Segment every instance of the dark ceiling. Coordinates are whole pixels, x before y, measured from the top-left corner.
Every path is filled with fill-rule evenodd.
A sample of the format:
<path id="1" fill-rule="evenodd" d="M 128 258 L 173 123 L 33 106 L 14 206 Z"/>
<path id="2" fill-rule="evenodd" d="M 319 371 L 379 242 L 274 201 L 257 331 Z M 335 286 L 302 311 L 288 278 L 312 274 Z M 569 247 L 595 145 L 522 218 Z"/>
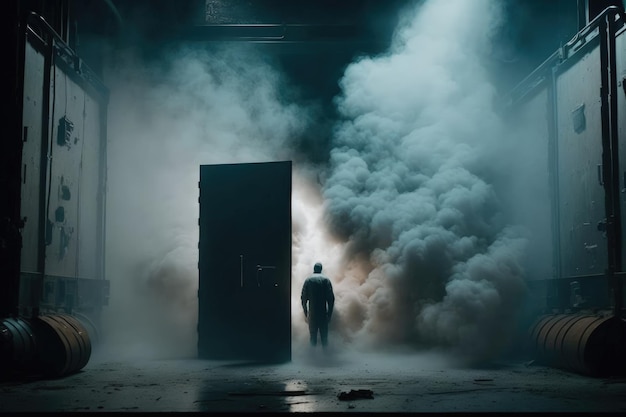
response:
<path id="1" fill-rule="evenodd" d="M 345 68 L 356 56 L 377 54 L 386 50 L 403 9 L 423 2 L 424 0 L 153 0 L 67 0 L 73 6 L 76 23 L 79 55 L 99 73 L 103 63 L 100 48 L 104 43 L 115 48 L 135 47 L 146 59 L 158 57 L 166 46 L 179 41 L 190 41 L 212 43 L 223 41 L 242 41 L 256 44 L 268 51 L 281 62 L 283 69 L 300 85 L 307 86 L 319 96 L 330 98 L 338 93 L 337 81 Z M 494 72 L 502 90 L 509 90 L 578 31 L 582 0 L 498 0 L 505 10 L 505 23 L 498 29 L 502 47 L 495 52 L 489 65 Z M 621 0 L 588 0 L 589 11 L 594 14 L 610 5 L 621 4 Z"/>
<path id="2" fill-rule="evenodd" d="M 78 36 L 82 40 L 83 50 L 81 54 L 97 68 L 98 64 L 92 50 L 87 51 L 84 45 L 94 46 L 90 41 L 96 38 L 105 38 L 117 46 L 140 45 L 146 55 L 157 53 L 164 45 L 177 40 L 190 40 L 204 42 L 235 40 L 263 43 L 275 52 L 305 61 L 312 56 L 317 63 L 322 56 L 327 65 L 344 65 L 359 54 L 376 54 L 387 49 L 402 10 L 423 0 L 189 0 L 182 1 L 162 0 L 82 0 L 74 2 Z M 500 0 L 504 6 L 507 22 L 501 29 L 500 36 L 506 41 L 507 49 L 494 58 L 502 71 L 511 74 L 506 82 L 514 82 L 530 71 L 575 34 L 578 28 L 578 0 Z M 593 0 L 596 9 L 601 8 L 611 0 Z"/>

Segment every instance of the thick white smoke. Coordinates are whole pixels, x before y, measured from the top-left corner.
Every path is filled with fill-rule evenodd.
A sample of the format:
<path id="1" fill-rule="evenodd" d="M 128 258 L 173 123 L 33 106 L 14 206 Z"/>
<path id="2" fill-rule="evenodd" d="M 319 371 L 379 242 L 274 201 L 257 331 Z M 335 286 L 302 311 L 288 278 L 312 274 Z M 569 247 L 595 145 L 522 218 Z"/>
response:
<path id="1" fill-rule="evenodd" d="M 515 166 L 515 148 L 494 106 L 496 93 L 484 65 L 500 15 L 496 0 L 428 0 L 403 18 L 388 54 L 360 59 L 348 66 L 340 83 L 343 92 L 336 102 L 341 117 L 334 134 L 328 170 L 301 163 L 307 156 L 297 155 L 298 136 L 312 125 L 307 109 L 283 99 L 284 84 L 279 72 L 252 49 L 233 45 L 209 52 L 187 47 L 149 65 L 120 54 L 104 80 L 110 85 L 107 229 L 107 275 L 111 282 L 111 297 L 106 319 L 108 338 L 118 356 L 195 356 L 197 312 L 198 173 L 200 164 L 294 159 L 293 220 L 292 317 L 295 351 L 307 345 L 308 335 L 299 300 L 301 285 L 315 262 L 321 261 L 335 288 L 336 308 L 331 327 L 331 346 L 388 347 L 407 346 L 452 348 L 473 362 L 494 358 L 510 338 L 525 290 L 521 264 L 526 244 L 525 234 L 510 217 L 510 192 L 505 172 Z"/>
<path id="2" fill-rule="evenodd" d="M 331 168 L 324 187 L 327 220 L 331 230 L 348 242 L 345 264 L 359 263 L 366 272 L 348 271 L 337 277 L 339 327 L 346 337 L 361 344 L 379 346 L 398 344 L 447 347 L 458 351 L 471 361 L 487 360 L 499 353 L 510 337 L 525 291 L 521 262 L 526 241 L 520 229 L 508 226 L 494 182 L 502 183 L 501 172 L 515 156 L 502 151 L 510 150 L 507 133 L 495 108 L 496 92 L 483 62 L 490 52 L 494 31 L 500 23 L 499 2 L 488 0 L 428 0 L 409 16 L 396 33 L 390 52 L 380 56 L 363 58 L 348 67 L 341 81 L 342 93 L 337 102 L 343 121 L 338 125 L 331 154 Z"/>
<path id="3" fill-rule="evenodd" d="M 197 335 L 198 243 L 198 197 L 199 165 L 215 163 L 258 162 L 294 159 L 293 144 L 307 124 L 304 109 L 284 101 L 280 92 L 285 90 L 277 71 L 250 48 L 237 44 L 209 52 L 189 44 L 155 62 L 141 62 L 131 53 L 116 55 L 116 61 L 106 74 L 106 81 L 111 91 L 109 115 L 107 230 L 107 276 L 111 282 L 110 306 L 105 310 L 106 338 L 117 357 L 195 356 Z"/>

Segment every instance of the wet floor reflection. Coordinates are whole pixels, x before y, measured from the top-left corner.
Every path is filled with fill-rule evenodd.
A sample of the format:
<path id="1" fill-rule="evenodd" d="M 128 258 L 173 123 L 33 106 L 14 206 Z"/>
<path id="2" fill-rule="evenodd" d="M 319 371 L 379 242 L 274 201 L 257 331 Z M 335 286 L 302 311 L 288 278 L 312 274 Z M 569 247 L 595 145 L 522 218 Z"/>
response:
<path id="1" fill-rule="evenodd" d="M 286 412 L 295 411 L 306 412 L 315 411 L 315 404 L 314 395 L 304 379 L 285 378 L 279 370 L 280 366 L 250 366 L 244 363 L 237 364 L 226 364 L 208 369 L 205 378 L 196 391 L 193 406 L 194 411 L 233 411 L 240 412 L 273 411 Z"/>
<path id="2" fill-rule="evenodd" d="M 284 392 L 303 393 L 301 394 L 292 396 L 288 396 L 284 399 L 287 405 L 288 403 L 290 412 L 315 412 L 315 398 L 314 393 L 310 391 L 306 382 L 306 381 L 299 379 L 293 379 L 285 382 Z"/>

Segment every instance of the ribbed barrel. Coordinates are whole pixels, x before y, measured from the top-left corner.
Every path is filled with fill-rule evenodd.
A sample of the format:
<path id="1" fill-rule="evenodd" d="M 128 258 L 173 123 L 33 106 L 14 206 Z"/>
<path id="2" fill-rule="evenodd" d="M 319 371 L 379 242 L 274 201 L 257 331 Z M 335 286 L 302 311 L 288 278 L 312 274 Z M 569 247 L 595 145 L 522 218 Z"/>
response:
<path id="1" fill-rule="evenodd" d="M 0 323 L 0 360 L 0 366 L 4 369 L 15 370 L 34 369 L 35 363 L 37 348 L 36 340 L 31 323 L 26 320 L 18 318 L 4 318 Z"/>
<path id="2" fill-rule="evenodd" d="M 574 371 L 583 374 L 595 376 L 614 374 L 623 372 L 624 357 L 622 352 L 623 348 L 625 329 L 625 321 L 610 315 L 578 314 L 557 314 L 543 316 L 538 319 L 531 329 L 530 334 L 531 343 L 534 349 L 535 359 L 540 363 L 555 367 Z"/>
<path id="3" fill-rule="evenodd" d="M 87 331 L 77 319 L 69 315 L 64 314 L 40 315 L 36 320 L 36 333 L 40 347 L 38 355 L 38 361 L 42 372 L 47 375 L 56 377 L 76 372 L 86 366 L 91 354 L 91 343 Z"/>
<path id="4" fill-rule="evenodd" d="M 90 339 L 92 349 L 97 346 L 100 341 L 100 337 L 99 327 L 94 320 L 90 316 L 80 313 L 74 312 L 71 317 L 79 321 L 86 331 L 89 336 L 89 341 Z"/>

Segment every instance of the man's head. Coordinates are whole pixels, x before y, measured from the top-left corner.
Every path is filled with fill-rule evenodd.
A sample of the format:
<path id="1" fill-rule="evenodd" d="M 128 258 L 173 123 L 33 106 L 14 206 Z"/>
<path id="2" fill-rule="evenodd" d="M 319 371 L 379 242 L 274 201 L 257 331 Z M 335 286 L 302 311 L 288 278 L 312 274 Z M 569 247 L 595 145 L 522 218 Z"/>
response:
<path id="1" fill-rule="evenodd" d="M 321 273 L 322 269 L 322 264 L 319 262 L 317 262 L 314 266 L 314 273 Z"/>

